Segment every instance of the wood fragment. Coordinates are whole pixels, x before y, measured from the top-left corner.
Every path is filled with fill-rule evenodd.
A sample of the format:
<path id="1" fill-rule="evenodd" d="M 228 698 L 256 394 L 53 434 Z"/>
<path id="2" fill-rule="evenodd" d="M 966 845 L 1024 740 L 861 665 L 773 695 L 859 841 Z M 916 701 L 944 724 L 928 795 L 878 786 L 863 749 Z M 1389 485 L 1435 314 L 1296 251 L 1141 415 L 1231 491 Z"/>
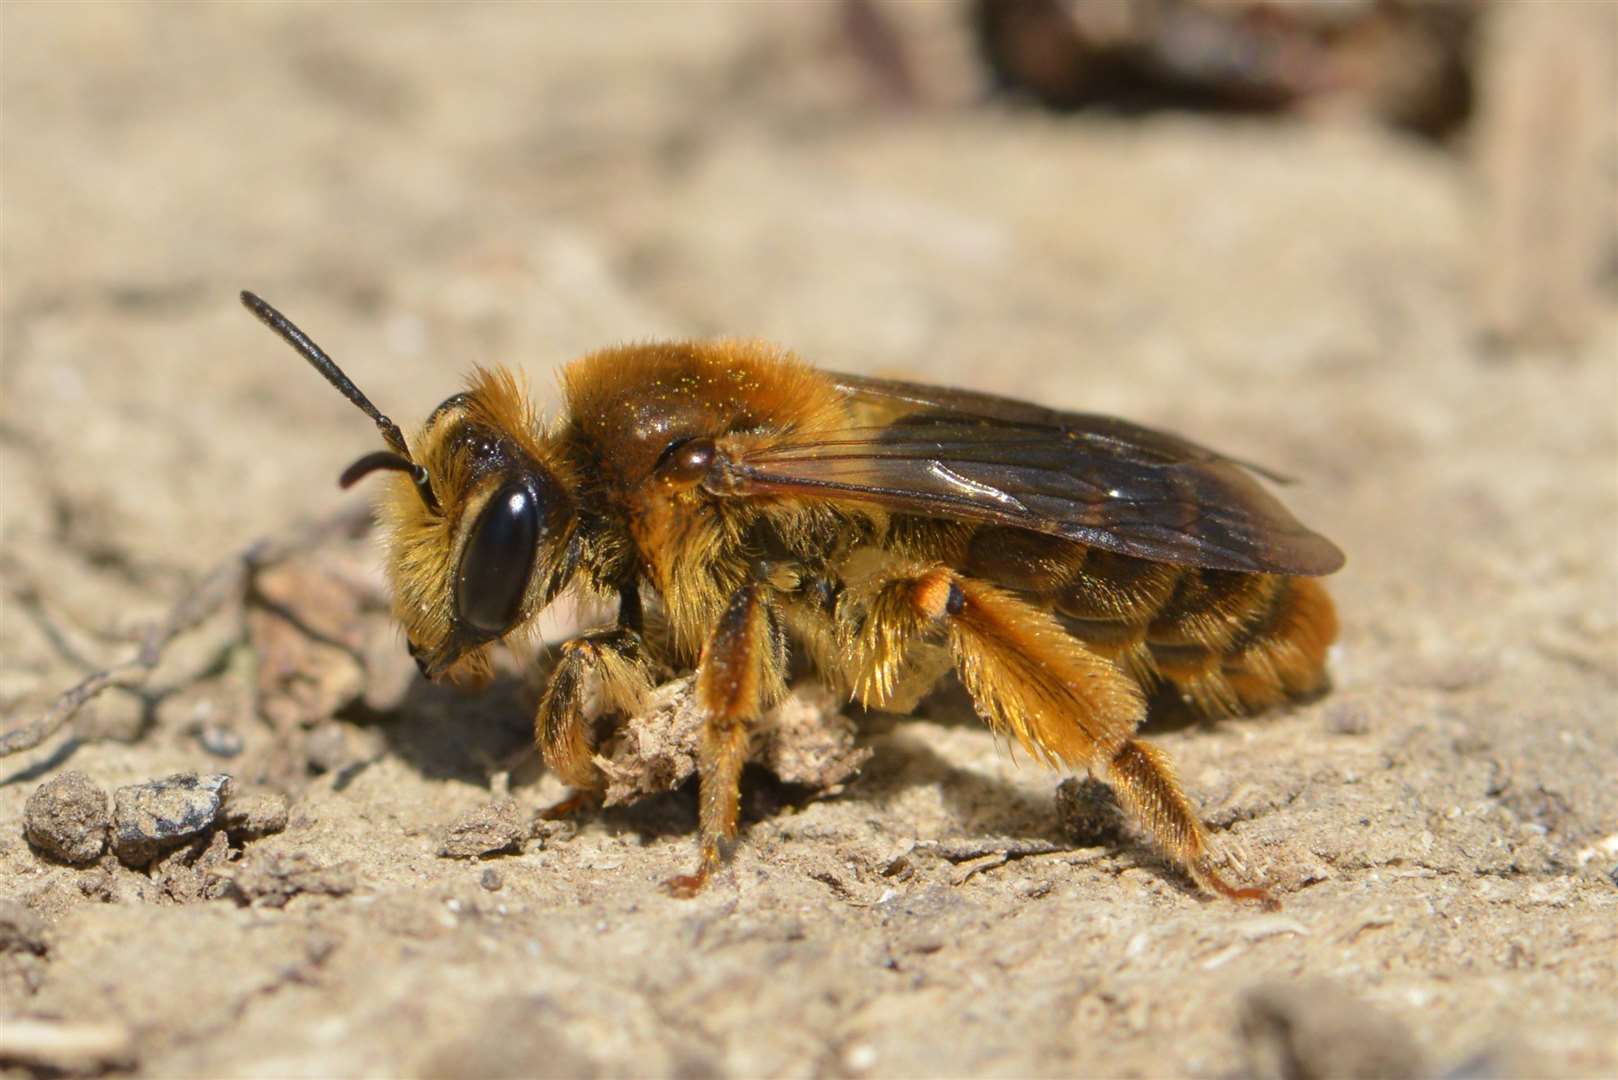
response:
<path id="1" fill-rule="evenodd" d="M 77 1071 L 89 1068 L 133 1064 L 133 1034 L 123 1024 L 59 1022 L 32 1018 L 0 1017 L 0 1062 L 19 1063 L 28 1066 L 66 1071 Z"/>

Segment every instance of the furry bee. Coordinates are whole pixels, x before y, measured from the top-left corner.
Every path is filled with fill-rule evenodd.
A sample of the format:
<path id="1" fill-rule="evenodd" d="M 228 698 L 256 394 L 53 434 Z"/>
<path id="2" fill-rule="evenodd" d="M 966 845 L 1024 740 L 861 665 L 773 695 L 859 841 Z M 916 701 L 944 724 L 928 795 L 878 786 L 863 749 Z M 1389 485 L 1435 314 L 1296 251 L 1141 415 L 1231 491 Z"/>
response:
<path id="1" fill-rule="evenodd" d="M 1264 888 L 1232 886 L 1214 868 L 1207 831 L 1162 751 L 1135 737 L 1151 689 L 1166 682 L 1202 714 L 1248 713 L 1319 690 L 1337 625 L 1332 601 L 1315 578 L 1340 568 L 1344 556 L 1331 542 L 1299 524 L 1241 463 L 1180 438 L 1108 417 L 1064 412 L 976 392 L 823 372 L 757 341 L 677 342 L 602 349 L 563 368 L 564 415 L 542 424 L 511 372 L 480 369 L 408 439 L 305 334 L 261 298 L 243 292 L 242 302 L 376 423 L 387 447 L 357 459 L 340 477 L 345 487 L 374 472 L 391 476 L 380 502 L 395 615 L 426 678 L 475 681 L 488 675 L 490 647 L 520 634 L 566 588 L 617 600 L 617 622 L 563 644 L 534 718 L 543 759 L 584 801 L 600 784 L 586 702 L 633 711 L 664 668 L 694 670 L 696 698 L 706 717 L 699 748 L 700 856 L 695 871 L 666 883 L 677 896 L 700 890 L 738 830 L 738 788 L 753 722 L 785 694 L 795 648 L 819 678 L 873 709 L 909 702 L 953 667 L 989 727 L 1051 766 L 1083 767 L 1108 780 L 1125 811 L 1199 886 L 1235 899 L 1271 902 Z"/>

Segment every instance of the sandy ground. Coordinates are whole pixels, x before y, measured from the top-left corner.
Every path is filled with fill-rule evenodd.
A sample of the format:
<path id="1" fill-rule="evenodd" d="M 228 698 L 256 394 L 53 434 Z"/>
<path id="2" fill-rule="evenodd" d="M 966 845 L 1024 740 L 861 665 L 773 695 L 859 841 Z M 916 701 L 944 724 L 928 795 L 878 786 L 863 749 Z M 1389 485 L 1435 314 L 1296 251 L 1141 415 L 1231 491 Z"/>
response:
<path id="1" fill-rule="evenodd" d="M 862 717 L 871 762 L 839 797 L 802 801 L 761 785 L 733 866 L 696 901 L 666 899 L 657 883 L 692 863 L 694 803 L 688 791 L 538 832 L 512 852 L 474 861 L 439 857 L 448 829 L 498 800 L 521 827 L 563 790 L 520 754 L 531 693 L 512 679 L 472 700 L 410 680 L 397 638 L 365 603 L 336 600 L 339 635 L 369 666 L 327 664 L 325 681 L 255 698 L 274 645 L 314 649 L 261 611 L 245 648 L 225 616 L 180 639 L 142 694 L 113 691 L 38 749 L 0 761 L 0 1030 L 7 1076 L 28 1073 L 17 1046 L 54 1034 L 83 1050 L 41 1060 L 148 1076 L 545 1075 L 1614 1075 L 1618 1069 L 1618 321 L 1611 303 L 1586 346 L 1553 354 L 1488 355 L 1475 341 L 1473 184 L 1456 155 L 1376 131 L 1164 117 L 1134 123 L 963 107 L 880 114 L 804 8 L 415 8 L 11 6 L 3 9 L 3 305 L 0 704 L 7 728 L 26 723 L 86 670 L 129 657 L 142 630 L 229 553 L 354 503 L 331 480 L 377 440 L 369 425 L 238 308 L 236 290 L 253 287 L 303 322 L 393 417 L 414 422 L 476 362 L 519 363 L 547 396 L 554 366 L 585 349 L 632 338 L 725 333 L 775 338 L 828 367 L 925 377 L 1149 421 L 1298 477 L 1287 501 L 1350 554 L 1332 586 L 1344 620 L 1331 695 L 1244 723 L 1157 725 L 1223 843 L 1283 896 L 1277 916 L 1199 898 L 1138 844 L 1073 840 L 1055 813 L 1056 775 L 1007 756 L 954 693 L 909 718 Z M 289 798 L 285 831 L 188 850 L 146 870 L 52 862 L 23 839 L 24 800 L 71 769 L 108 791 L 175 773 L 230 773 L 236 786 Z M 360 597 L 378 580 L 368 541 L 326 543 L 287 573 L 343 585 Z M 916 16 L 937 72 L 965 62 L 939 19 Z"/>

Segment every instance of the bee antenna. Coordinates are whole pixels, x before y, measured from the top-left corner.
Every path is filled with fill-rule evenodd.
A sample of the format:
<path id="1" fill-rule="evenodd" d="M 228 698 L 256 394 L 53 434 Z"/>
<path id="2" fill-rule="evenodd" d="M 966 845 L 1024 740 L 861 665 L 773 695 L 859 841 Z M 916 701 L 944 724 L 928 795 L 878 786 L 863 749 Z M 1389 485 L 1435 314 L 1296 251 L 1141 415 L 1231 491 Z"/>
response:
<path id="1" fill-rule="evenodd" d="M 409 472 L 423 503 L 436 514 L 442 511 L 434 495 L 426 469 L 407 458 L 390 451 L 375 451 L 360 458 L 343 471 L 339 479 L 339 486 L 346 490 L 369 473 L 379 470 Z"/>
<path id="2" fill-rule="evenodd" d="M 389 446 L 408 461 L 409 453 L 402 432 L 393 421 L 381 413 L 329 356 L 298 327 L 274 307 L 252 292 L 244 289 L 240 295 L 243 305 L 301 355 L 342 394 L 374 421 Z"/>
<path id="3" fill-rule="evenodd" d="M 427 469 L 411 460 L 402 432 L 394 422 L 380 412 L 328 355 L 299 328 L 274 307 L 251 291 L 243 290 L 240 295 L 243 305 L 301 355 L 340 392 L 374 421 L 391 450 L 375 452 L 362 458 L 343 473 L 339 485 L 346 488 L 368 473 L 380 469 L 409 472 L 424 503 L 433 512 L 440 512 L 440 506 L 433 491 Z"/>

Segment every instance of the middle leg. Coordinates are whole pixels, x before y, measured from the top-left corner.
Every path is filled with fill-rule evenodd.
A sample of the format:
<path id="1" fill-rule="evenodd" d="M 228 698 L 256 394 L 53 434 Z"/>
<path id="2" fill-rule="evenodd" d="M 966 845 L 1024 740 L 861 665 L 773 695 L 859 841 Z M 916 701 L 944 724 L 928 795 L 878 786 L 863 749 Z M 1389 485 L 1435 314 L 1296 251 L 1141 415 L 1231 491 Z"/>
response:
<path id="1" fill-rule="evenodd" d="M 722 844 L 734 839 L 738 828 L 740 777 L 747 758 L 753 722 L 786 693 L 787 651 L 780 613 L 769 584 L 759 579 L 737 587 L 699 659 L 694 694 L 706 717 L 699 747 L 699 829 L 701 849 L 698 867 L 693 873 L 672 878 L 665 885 L 671 894 L 685 899 L 697 894 L 722 860 Z"/>

